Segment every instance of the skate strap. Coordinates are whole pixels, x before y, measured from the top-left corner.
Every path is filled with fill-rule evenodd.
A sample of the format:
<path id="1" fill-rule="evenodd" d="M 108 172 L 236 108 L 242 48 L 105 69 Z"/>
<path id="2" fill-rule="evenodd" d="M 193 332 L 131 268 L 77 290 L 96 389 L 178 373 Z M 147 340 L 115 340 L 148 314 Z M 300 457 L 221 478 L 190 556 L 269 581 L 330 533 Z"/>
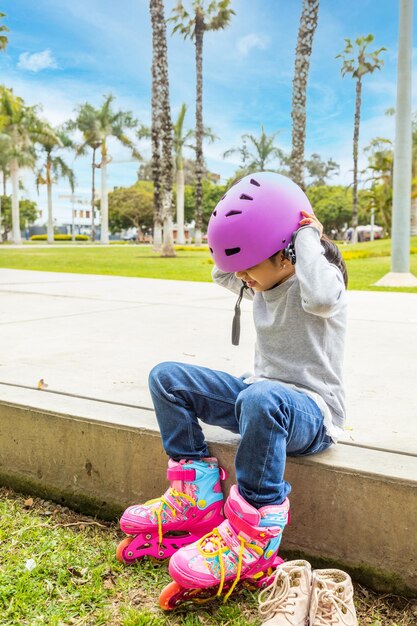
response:
<path id="1" fill-rule="evenodd" d="M 261 527 L 253 526 L 240 517 L 229 504 L 229 497 L 224 504 L 224 512 L 226 517 L 235 530 L 237 530 L 239 535 L 241 534 L 250 541 L 253 540 L 263 540 L 278 536 L 283 531 L 279 526 Z"/>
<path id="2" fill-rule="evenodd" d="M 196 473 L 195 469 L 184 469 L 168 468 L 167 473 L 167 479 L 170 481 L 174 481 L 178 480 L 182 481 L 191 482 L 195 481 L 196 477 Z"/>
<path id="3" fill-rule="evenodd" d="M 223 467 L 219 467 L 219 472 L 220 480 L 223 480 L 227 479 L 228 475 L 228 473 L 226 471 Z"/>

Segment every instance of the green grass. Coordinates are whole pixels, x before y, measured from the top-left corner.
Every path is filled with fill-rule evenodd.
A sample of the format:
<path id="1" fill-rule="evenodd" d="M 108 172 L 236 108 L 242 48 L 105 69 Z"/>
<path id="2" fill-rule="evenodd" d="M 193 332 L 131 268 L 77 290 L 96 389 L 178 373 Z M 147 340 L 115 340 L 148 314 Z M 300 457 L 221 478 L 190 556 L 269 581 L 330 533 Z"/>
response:
<path id="1" fill-rule="evenodd" d="M 192 247 L 178 247 L 176 258 L 162 258 L 148 246 L 125 245 L 105 247 L 81 244 L 77 246 L 66 247 L 64 243 L 58 247 L 38 247 L 30 245 L 18 249 L 0 245 L 0 267 L 5 268 L 87 274 L 95 274 L 210 282 L 211 278 L 212 261 L 207 247 L 199 249 Z M 350 289 L 384 291 L 402 291 L 417 293 L 417 288 L 382 288 L 372 286 L 375 282 L 390 270 L 390 239 L 347 246 L 341 243 L 340 247 L 348 268 Z M 411 243 L 410 270 L 417 276 L 417 237 L 413 237 Z"/>
<path id="2" fill-rule="evenodd" d="M 7 489 L 0 489 L 0 624 L 4 626 L 29 625 L 67 626 L 213 626 L 259 626 L 256 594 L 246 591 L 233 597 L 225 604 L 215 601 L 203 606 L 185 605 L 171 613 L 163 613 L 158 606 L 158 594 L 170 580 L 166 563 L 151 563 L 147 558 L 129 567 L 115 561 L 115 548 L 122 535 L 114 524 L 109 524 L 80 515 L 58 505 L 35 498 L 30 500 Z M 359 623 L 371 626 L 411 626 L 415 624 L 417 603 L 396 596 L 380 595 L 355 584 L 355 594 Z M 30 571 L 24 566 L 32 558 L 37 565 Z"/>
<path id="3" fill-rule="evenodd" d="M 206 247 L 199 251 L 178 251 L 176 258 L 163 258 L 156 254 L 151 247 L 131 245 L 125 246 L 111 246 L 107 247 L 93 246 L 89 247 L 81 245 L 74 247 L 40 248 L 25 246 L 20 249 L 0 248 L 0 267 L 5 268 L 60 272 L 109 275 L 167 279 L 193 281 L 210 281 L 212 264 L 209 253 Z"/>

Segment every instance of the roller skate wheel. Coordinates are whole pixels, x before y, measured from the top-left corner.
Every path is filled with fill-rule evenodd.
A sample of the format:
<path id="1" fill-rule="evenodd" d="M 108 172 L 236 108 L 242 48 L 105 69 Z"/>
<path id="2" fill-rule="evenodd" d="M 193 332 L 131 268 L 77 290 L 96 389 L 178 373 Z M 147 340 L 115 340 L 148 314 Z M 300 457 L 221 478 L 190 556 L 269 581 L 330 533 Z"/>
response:
<path id="1" fill-rule="evenodd" d="M 145 537 L 146 540 L 150 540 L 152 539 L 152 535 L 150 534 L 146 534 Z"/>
<path id="2" fill-rule="evenodd" d="M 127 548 L 133 540 L 133 537 L 127 537 L 121 541 L 117 547 L 116 552 L 116 559 L 120 562 L 124 563 L 128 563 L 132 561 L 132 557 L 134 556 L 132 551 L 127 551 Z"/>
<path id="3" fill-rule="evenodd" d="M 176 604 L 175 599 L 171 604 L 171 599 L 174 599 L 176 595 L 182 591 L 182 586 L 175 581 L 173 581 L 164 588 L 159 597 L 159 604 L 160 608 L 166 611 L 173 610 Z"/>

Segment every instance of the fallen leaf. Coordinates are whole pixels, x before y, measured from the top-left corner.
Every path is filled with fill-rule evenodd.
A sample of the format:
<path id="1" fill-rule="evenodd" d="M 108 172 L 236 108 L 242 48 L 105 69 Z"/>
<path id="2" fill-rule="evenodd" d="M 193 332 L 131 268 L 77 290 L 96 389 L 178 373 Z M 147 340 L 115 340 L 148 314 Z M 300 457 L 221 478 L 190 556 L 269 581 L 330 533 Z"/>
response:
<path id="1" fill-rule="evenodd" d="M 27 509 L 28 508 L 32 507 L 34 502 L 33 498 L 30 497 L 24 501 L 24 505 Z"/>

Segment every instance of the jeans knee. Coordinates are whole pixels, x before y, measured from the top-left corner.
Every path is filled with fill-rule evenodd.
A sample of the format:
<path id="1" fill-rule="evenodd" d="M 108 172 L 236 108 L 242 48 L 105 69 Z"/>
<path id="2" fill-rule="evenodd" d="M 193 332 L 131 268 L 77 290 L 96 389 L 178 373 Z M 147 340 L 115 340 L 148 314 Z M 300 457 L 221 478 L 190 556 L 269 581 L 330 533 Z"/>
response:
<path id="1" fill-rule="evenodd" d="M 175 370 L 178 368 L 179 364 L 172 362 L 161 362 L 152 368 L 149 374 L 148 381 L 149 389 L 152 391 L 158 391 L 162 390 L 166 391 L 170 388 L 175 377 Z"/>
<path id="2" fill-rule="evenodd" d="M 261 381 L 251 385 L 239 394 L 236 407 L 239 415 L 245 415 L 248 419 L 255 415 L 260 425 L 265 419 L 268 421 L 272 419 L 281 427 L 286 428 L 288 424 L 288 415 L 285 409 L 286 405 L 285 398 L 281 396 L 280 391 L 276 383 L 271 383 L 268 381 Z"/>

